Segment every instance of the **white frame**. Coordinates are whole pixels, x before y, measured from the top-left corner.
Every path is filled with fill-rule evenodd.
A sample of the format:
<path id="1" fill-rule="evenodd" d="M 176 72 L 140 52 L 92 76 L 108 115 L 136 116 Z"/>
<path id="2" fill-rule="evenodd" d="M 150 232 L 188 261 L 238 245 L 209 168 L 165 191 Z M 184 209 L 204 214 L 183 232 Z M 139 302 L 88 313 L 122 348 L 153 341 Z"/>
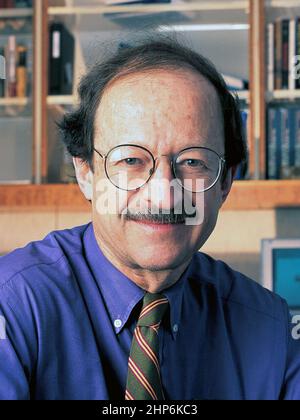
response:
<path id="1" fill-rule="evenodd" d="M 273 291 L 273 270 L 272 251 L 275 249 L 285 249 L 300 248 L 300 239 L 262 239 L 261 246 L 261 284 L 265 287 L 271 291 Z"/>

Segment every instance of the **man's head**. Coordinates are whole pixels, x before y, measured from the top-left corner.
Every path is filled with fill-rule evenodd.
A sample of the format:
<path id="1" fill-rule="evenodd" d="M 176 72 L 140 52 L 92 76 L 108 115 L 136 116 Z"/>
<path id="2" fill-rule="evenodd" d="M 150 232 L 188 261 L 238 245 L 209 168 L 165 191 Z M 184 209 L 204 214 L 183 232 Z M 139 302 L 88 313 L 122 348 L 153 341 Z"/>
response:
<path id="1" fill-rule="evenodd" d="M 216 223 L 218 212 L 229 192 L 235 167 L 246 157 L 240 114 L 236 99 L 229 93 L 223 80 L 210 62 L 192 51 L 172 41 L 148 41 L 133 47 L 122 50 L 103 63 L 96 64 L 82 80 L 79 88 L 80 102 L 78 109 L 64 117 L 61 127 L 66 145 L 74 160 L 78 182 L 87 199 L 93 202 L 93 222 L 98 242 L 107 255 L 118 260 L 119 264 L 138 269 L 153 271 L 171 270 L 184 264 L 205 242 L 213 230 Z M 196 188 L 181 188 L 185 177 L 194 173 L 209 174 L 204 186 L 211 186 L 206 192 Z M 187 214 L 175 215 L 174 209 L 187 208 L 186 203 L 194 205 L 203 216 L 202 223 L 187 225 Z M 118 207 L 117 211 L 104 212 L 105 198 L 117 197 Z M 132 185 L 126 185 L 126 176 L 133 174 L 142 181 L 133 181 Z M 109 188 L 109 192 L 103 190 L 103 180 Z M 183 182 L 174 184 L 175 177 Z"/>

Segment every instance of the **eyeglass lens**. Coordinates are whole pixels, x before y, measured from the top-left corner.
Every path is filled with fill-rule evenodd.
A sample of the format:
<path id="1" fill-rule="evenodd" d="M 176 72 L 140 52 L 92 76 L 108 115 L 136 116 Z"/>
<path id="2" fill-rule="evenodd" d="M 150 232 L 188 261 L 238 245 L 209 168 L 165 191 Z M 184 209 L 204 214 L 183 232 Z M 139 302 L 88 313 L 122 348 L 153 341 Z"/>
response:
<path id="1" fill-rule="evenodd" d="M 113 184 L 121 189 L 128 190 L 138 189 L 146 183 L 151 176 L 155 166 L 155 162 L 150 152 L 140 147 L 123 145 L 111 150 L 106 159 L 106 171 L 107 175 Z M 195 192 L 206 190 L 214 184 L 220 175 L 221 165 L 220 157 L 213 151 L 205 148 L 190 148 L 179 153 L 174 162 L 174 173 L 177 181 L 186 189 Z"/>

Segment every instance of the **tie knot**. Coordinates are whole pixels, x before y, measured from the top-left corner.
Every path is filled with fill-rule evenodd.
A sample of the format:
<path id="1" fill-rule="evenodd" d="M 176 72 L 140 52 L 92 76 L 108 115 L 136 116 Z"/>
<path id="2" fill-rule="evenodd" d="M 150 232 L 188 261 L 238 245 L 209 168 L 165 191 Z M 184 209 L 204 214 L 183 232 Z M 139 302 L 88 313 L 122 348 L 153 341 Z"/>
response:
<path id="1" fill-rule="evenodd" d="M 138 321 L 137 326 L 154 327 L 158 327 L 161 322 L 164 315 L 167 309 L 168 305 L 168 299 L 164 295 L 160 294 L 155 294 L 147 292 L 144 297 L 143 301 L 143 305 Z"/>

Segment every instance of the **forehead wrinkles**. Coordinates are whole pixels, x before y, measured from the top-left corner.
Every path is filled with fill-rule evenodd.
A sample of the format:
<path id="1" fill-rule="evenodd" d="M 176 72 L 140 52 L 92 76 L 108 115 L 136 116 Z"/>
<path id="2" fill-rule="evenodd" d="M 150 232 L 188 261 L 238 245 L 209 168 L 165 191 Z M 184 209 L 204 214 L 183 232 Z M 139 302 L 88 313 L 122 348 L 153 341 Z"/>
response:
<path id="1" fill-rule="evenodd" d="M 96 114 L 95 125 L 95 133 L 99 134 L 106 130 L 112 131 L 118 123 L 128 128 L 128 121 L 132 118 L 136 120 L 147 117 L 152 116 L 152 123 L 158 126 L 163 123 L 163 117 L 167 117 L 170 122 L 178 122 L 178 110 L 180 109 L 180 117 L 188 123 L 186 128 L 191 130 L 199 124 L 204 132 L 212 128 L 216 131 L 217 126 L 222 129 L 221 109 L 218 96 L 214 87 L 208 80 L 192 71 L 186 70 L 157 70 L 149 72 L 131 74 L 118 79 L 111 83 L 105 91 Z M 219 124 L 210 124 L 212 118 L 217 118 Z"/>

